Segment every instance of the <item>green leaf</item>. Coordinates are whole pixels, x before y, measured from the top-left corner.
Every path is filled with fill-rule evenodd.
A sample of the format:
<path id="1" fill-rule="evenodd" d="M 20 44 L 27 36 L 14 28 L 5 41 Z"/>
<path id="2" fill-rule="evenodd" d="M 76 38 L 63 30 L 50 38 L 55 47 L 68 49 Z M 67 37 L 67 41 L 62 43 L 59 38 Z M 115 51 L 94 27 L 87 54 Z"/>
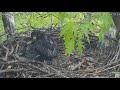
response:
<path id="1" fill-rule="evenodd" d="M 75 41 L 70 39 L 65 45 L 66 45 L 65 54 L 69 56 L 71 55 L 74 49 L 74 45 Z"/>
<path id="2" fill-rule="evenodd" d="M 72 18 L 75 17 L 76 13 L 74 12 L 66 12 L 68 15 L 67 14 L 68 18 Z"/>
<path id="3" fill-rule="evenodd" d="M 79 51 L 80 55 L 84 52 L 83 51 L 84 46 L 82 41 L 80 40 L 78 40 L 77 43 L 77 50 Z"/>
<path id="4" fill-rule="evenodd" d="M 98 37 L 100 41 L 101 39 L 103 42 L 104 38 L 104 34 L 101 32 L 100 32 Z"/>

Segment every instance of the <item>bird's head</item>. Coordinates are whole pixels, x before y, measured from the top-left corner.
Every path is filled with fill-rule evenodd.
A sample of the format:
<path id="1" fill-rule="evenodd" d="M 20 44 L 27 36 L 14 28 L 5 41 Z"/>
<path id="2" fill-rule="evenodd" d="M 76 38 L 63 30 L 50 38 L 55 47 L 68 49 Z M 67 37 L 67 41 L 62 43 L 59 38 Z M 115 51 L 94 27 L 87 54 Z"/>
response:
<path id="1" fill-rule="evenodd" d="M 44 32 L 43 32 L 39 30 L 35 30 L 31 33 L 31 37 L 34 39 L 43 38 L 44 36 Z"/>

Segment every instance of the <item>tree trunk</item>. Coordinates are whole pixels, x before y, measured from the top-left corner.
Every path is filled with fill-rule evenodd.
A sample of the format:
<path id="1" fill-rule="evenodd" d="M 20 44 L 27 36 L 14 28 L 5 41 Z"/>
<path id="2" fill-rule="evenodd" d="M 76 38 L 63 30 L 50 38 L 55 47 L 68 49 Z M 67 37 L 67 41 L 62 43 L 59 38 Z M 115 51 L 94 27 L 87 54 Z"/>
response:
<path id="1" fill-rule="evenodd" d="M 120 39 L 119 35 L 120 29 L 120 12 L 112 12 L 112 18 L 116 27 L 116 31 L 117 29 L 116 34 L 116 38 L 119 39 Z"/>
<path id="2" fill-rule="evenodd" d="M 14 19 L 13 12 L 2 12 L 2 18 L 4 26 L 5 33 L 7 34 L 7 38 L 10 38 L 14 35 L 15 31 L 15 23 Z"/>

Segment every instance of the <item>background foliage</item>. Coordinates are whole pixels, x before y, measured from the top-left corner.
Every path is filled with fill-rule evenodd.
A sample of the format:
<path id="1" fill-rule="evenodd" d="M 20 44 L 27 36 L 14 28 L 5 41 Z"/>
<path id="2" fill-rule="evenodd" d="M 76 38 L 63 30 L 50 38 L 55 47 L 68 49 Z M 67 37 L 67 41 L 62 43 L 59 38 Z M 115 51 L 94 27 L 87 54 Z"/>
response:
<path id="1" fill-rule="evenodd" d="M 86 36 L 89 43 L 90 41 L 88 34 L 91 33 L 97 35 L 99 38 L 99 40 L 104 40 L 104 34 L 107 33 L 110 27 L 114 26 L 113 21 L 109 12 L 14 12 L 15 22 L 16 28 L 18 32 L 22 32 L 26 30 L 32 30 L 31 27 L 32 26 L 38 28 L 49 28 L 53 27 L 56 28 L 61 27 L 61 30 L 60 37 L 63 37 L 65 46 L 66 47 L 65 52 L 65 54 L 69 55 L 69 56 L 76 50 L 80 52 L 80 54 L 82 54 L 84 46 L 82 41 L 81 39 Z M 2 18 L 0 14 L 0 35 L 4 33 L 3 23 L 2 22 Z M 0 37 L 0 42 L 6 39 L 7 38 L 3 37 L 1 39 Z"/>

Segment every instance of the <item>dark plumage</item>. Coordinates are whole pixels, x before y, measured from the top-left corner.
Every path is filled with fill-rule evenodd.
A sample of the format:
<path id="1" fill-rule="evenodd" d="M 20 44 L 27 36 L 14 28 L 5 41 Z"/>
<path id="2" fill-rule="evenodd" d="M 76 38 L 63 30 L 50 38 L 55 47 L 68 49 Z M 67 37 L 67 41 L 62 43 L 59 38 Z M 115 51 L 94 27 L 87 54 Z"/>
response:
<path id="1" fill-rule="evenodd" d="M 51 62 L 53 58 L 57 56 L 58 52 L 57 48 L 56 47 L 55 42 L 50 38 L 51 37 L 42 32 L 38 30 L 36 30 L 32 32 L 31 35 L 31 36 L 33 39 L 31 43 L 27 45 L 25 53 L 25 57 L 30 58 L 28 59 L 33 59 L 42 61 L 47 60 L 45 61 Z"/>

